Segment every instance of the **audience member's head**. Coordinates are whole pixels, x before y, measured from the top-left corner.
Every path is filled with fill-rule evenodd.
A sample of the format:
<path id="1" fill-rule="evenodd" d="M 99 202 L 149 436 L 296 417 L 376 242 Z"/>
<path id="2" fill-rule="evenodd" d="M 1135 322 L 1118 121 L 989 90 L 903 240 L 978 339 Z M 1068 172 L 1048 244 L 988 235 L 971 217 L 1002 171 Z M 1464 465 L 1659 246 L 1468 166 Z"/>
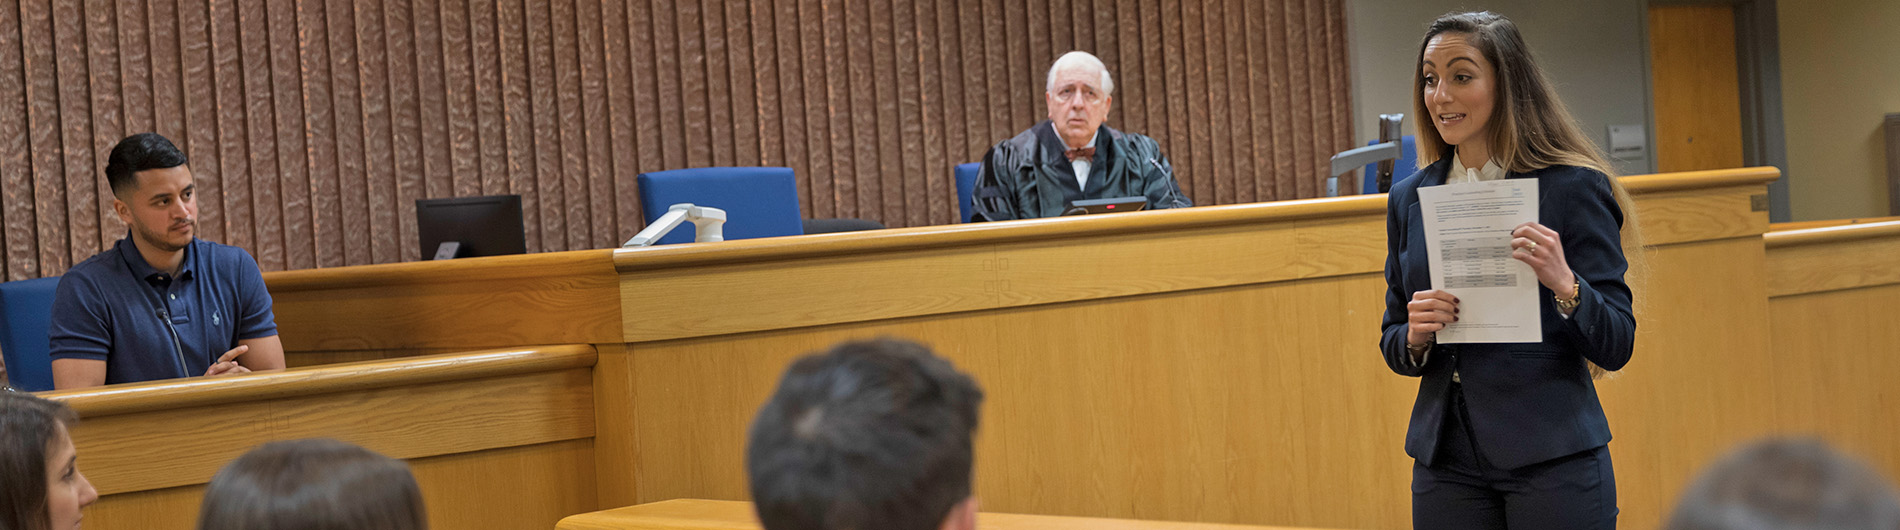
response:
<path id="1" fill-rule="evenodd" d="M 325 439 L 308 439 L 268 443 L 252 450 L 221 469 L 207 487 L 198 528 L 202 530 L 272 529 L 277 530 L 413 530 L 428 528 L 419 487 L 405 463 L 344 442 Z"/>
<path id="2" fill-rule="evenodd" d="M 1816 440 L 1780 439 L 1755 443 L 1730 453 L 1703 474 L 1683 495 L 1667 528 L 1674 530 L 1893 530 L 1900 529 L 1900 501 L 1893 488 L 1861 462 L 1839 453 Z"/>
<path id="3" fill-rule="evenodd" d="M 0 530 L 41 530 L 78 528 L 82 517 L 81 509 L 98 499 L 97 492 L 76 467 L 76 453 L 68 429 L 76 420 L 76 415 L 64 405 L 23 393 L 0 391 Z"/>
<path id="4" fill-rule="evenodd" d="M 758 514 L 767 530 L 875 529 L 886 530 L 936 530 L 942 528 L 973 529 L 976 508 L 972 492 L 972 438 L 983 393 L 972 379 L 921 345 L 892 338 L 841 344 L 826 352 L 794 361 L 751 426 L 747 454 L 747 469 Z"/>

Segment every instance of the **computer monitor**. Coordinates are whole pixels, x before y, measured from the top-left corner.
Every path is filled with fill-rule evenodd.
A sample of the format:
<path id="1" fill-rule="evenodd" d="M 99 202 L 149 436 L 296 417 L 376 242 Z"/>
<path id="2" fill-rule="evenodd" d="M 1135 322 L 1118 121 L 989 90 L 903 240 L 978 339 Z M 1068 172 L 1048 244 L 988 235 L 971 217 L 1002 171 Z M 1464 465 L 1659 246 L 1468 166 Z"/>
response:
<path id="1" fill-rule="evenodd" d="M 520 195 L 489 196 L 436 199 L 421 199 L 416 201 L 417 225 L 421 254 L 430 259 L 443 259 L 518 254 L 527 252 Z"/>

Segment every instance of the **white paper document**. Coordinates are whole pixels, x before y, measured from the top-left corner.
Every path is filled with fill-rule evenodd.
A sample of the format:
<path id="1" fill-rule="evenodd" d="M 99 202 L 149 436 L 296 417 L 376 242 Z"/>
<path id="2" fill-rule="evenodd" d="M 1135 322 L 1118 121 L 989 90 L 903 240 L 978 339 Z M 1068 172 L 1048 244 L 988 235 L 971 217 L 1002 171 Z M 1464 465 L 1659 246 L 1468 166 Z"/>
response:
<path id="1" fill-rule="evenodd" d="M 1521 224 L 1538 220 L 1538 191 L 1536 179 L 1501 179 L 1492 181 L 1422 187 L 1418 188 L 1433 286 L 1459 299 L 1459 320 L 1435 334 L 1438 343 L 1513 343 L 1542 341 L 1537 277 L 1529 265 L 1512 258 L 1511 231 Z"/>

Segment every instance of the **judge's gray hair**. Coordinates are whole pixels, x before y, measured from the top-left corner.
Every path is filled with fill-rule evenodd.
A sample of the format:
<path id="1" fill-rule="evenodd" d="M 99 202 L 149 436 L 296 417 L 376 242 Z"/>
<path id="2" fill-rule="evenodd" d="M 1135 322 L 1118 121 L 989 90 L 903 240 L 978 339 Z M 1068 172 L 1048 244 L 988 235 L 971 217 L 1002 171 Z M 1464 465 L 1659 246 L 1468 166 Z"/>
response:
<path id="1" fill-rule="evenodd" d="M 1053 92 L 1056 73 L 1066 67 L 1080 64 L 1093 68 L 1101 73 L 1100 87 L 1105 95 L 1112 95 L 1114 87 L 1113 81 L 1104 63 L 1097 57 L 1087 52 L 1079 51 L 1071 51 L 1059 57 L 1051 67 L 1046 78 L 1046 91 Z"/>

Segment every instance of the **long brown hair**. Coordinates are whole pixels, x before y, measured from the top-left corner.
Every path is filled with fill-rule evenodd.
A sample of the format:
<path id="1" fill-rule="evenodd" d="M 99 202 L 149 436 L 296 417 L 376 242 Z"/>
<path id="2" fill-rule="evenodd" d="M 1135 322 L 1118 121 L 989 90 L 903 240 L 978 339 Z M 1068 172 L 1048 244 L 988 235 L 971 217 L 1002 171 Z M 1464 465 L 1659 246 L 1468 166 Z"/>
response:
<path id="1" fill-rule="evenodd" d="M 47 471 L 49 452 L 62 426 L 68 428 L 77 421 L 77 416 L 65 405 L 28 394 L 10 391 L 0 391 L 0 530 L 44 530 L 51 524 L 51 516 L 48 509 Z"/>
<path id="2" fill-rule="evenodd" d="M 264 528 L 280 530 L 427 530 L 427 524 L 419 487 L 406 464 L 351 444 L 329 439 L 309 439 L 266 443 L 223 467 L 206 488 L 198 530 L 231 530 Z"/>
<path id="3" fill-rule="evenodd" d="M 1446 14 L 1433 21 L 1421 42 L 1414 73 L 1414 111 L 1417 121 L 1417 159 L 1420 170 L 1450 155 L 1457 149 L 1446 142 L 1433 125 L 1424 97 L 1424 52 L 1434 38 L 1447 33 L 1465 35 L 1495 69 L 1495 103 L 1486 141 L 1490 148 L 1491 159 L 1508 172 L 1526 173 L 1554 166 L 1572 166 L 1592 169 L 1606 178 L 1622 216 L 1621 245 L 1629 267 L 1624 280 L 1634 291 L 1647 269 L 1633 200 L 1597 144 L 1584 134 L 1541 68 L 1537 66 L 1516 25 L 1504 16 L 1486 11 Z M 1592 376 L 1602 376 L 1607 372 L 1591 363 Z"/>

